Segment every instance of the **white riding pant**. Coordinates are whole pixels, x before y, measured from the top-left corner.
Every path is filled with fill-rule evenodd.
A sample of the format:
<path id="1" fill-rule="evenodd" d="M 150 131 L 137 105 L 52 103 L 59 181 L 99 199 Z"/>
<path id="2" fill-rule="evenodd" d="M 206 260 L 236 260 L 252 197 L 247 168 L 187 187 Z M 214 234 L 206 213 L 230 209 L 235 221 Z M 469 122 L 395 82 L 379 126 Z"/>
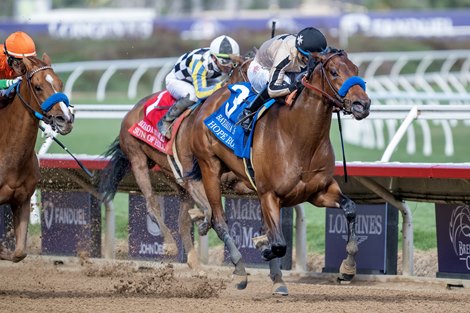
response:
<path id="1" fill-rule="evenodd" d="M 263 68 L 255 59 L 250 63 L 247 73 L 248 79 L 256 93 L 259 93 L 264 90 L 269 80 L 269 69 L 268 69 Z"/>
<path id="2" fill-rule="evenodd" d="M 185 97 L 189 94 L 189 99 L 194 102 L 198 102 L 193 84 L 176 78 L 173 72 L 172 72 L 167 75 L 165 80 L 166 88 L 175 99 L 180 99 Z"/>

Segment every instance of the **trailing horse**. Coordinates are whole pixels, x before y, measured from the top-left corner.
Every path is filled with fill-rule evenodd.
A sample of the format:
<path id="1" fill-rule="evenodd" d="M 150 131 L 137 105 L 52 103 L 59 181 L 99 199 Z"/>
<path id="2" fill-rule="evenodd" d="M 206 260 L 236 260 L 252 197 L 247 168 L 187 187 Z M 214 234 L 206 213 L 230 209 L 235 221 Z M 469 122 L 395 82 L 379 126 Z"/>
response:
<path id="1" fill-rule="evenodd" d="M 16 93 L 12 101 L 0 110 L 0 204 L 9 204 L 12 210 L 15 239 L 15 250 L 11 251 L 0 243 L 0 259 L 18 262 L 26 257 L 26 247 L 27 231 L 30 213 L 30 199 L 37 185 L 40 173 L 38 159 L 34 151 L 40 119 L 64 136 L 73 129 L 74 114 L 70 111 L 68 98 L 60 92 L 63 88 L 63 83 L 53 70 L 48 56 L 44 53 L 43 60 L 33 57 L 24 57 L 21 62 L 13 62 L 13 68 L 17 74 L 22 75 L 22 80 L 15 85 Z"/>
<path id="2" fill-rule="evenodd" d="M 194 179 L 188 179 L 187 174 L 192 170 L 194 158 L 189 146 L 191 122 L 193 113 L 186 118 L 181 117 L 174 122 L 181 123 L 175 134 L 171 135 L 174 141 L 167 144 L 171 146 L 172 156 L 131 135 L 129 131 L 135 124 L 143 120 L 145 113 L 145 105 L 149 100 L 161 98 L 167 91 L 161 91 L 141 99 L 123 118 L 119 135 L 104 155 L 111 157 L 110 161 L 99 179 L 99 185 L 98 189 L 104 196 L 104 201 L 112 199 L 117 191 L 120 182 L 129 170 L 131 170 L 141 191 L 145 197 L 147 210 L 156 220 L 162 232 L 164 239 L 164 250 L 166 255 L 175 255 L 177 251 L 176 243 L 169 230 L 162 219 L 161 208 L 155 199 L 155 195 L 151 183 L 149 170 L 157 165 L 168 178 L 168 182 L 182 198 L 182 205 L 180 209 L 179 226 L 184 248 L 188 255 L 188 265 L 192 268 L 199 268 L 199 262 L 192 242 L 190 212 L 193 220 L 197 222 L 200 235 L 205 235 L 211 227 L 211 215 L 209 203 L 206 198 L 202 182 Z M 239 252 L 232 238 L 228 238 L 225 242 L 229 248 L 233 264 L 235 265 L 234 278 L 237 288 L 242 289 L 247 286 L 247 274 Z M 246 64 L 244 58 L 234 58 L 236 66 L 230 75 L 229 81 L 233 82 L 245 80 Z M 228 174 L 222 179 L 228 184 L 233 184 L 234 175 Z M 200 209 L 193 209 L 195 202 Z M 236 182 L 233 188 L 237 189 Z M 196 112 L 200 107 L 195 107 Z M 185 111 L 184 115 L 191 111 Z"/>
<path id="3" fill-rule="evenodd" d="M 207 99 L 194 118 L 191 130 L 192 134 L 191 149 L 198 161 L 194 168 L 194 173 L 200 170 L 207 197 L 212 210 L 214 228 L 221 228 L 220 232 L 229 234 L 224 218 L 221 197 L 221 174 L 231 170 L 248 188 L 255 189 L 261 204 L 264 235 L 253 239 L 265 260 L 274 260 L 283 256 L 286 251 L 286 242 L 281 231 L 280 214 L 281 207 L 291 207 L 304 202 L 309 202 L 318 207 L 341 208 L 345 213 L 349 226 L 347 249 L 347 258 L 343 261 L 340 271 L 344 279 L 351 279 L 356 271 L 354 256 L 358 250 L 354 226 L 356 219 L 355 203 L 343 194 L 333 176 L 335 165 L 335 159 L 329 135 L 333 111 L 341 110 L 359 120 L 369 116 L 370 99 L 365 91 L 365 83 L 358 76 L 358 68 L 349 59 L 344 51 L 330 48 L 323 53 L 316 53 L 311 55 L 308 72 L 302 79 L 303 88 L 299 89 L 295 102 L 291 106 L 275 102 L 258 120 L 253 130 L 251 160 L 237 156 L 227 145 L 217 138 L 207 125 L 208 118 L 224 106 L 226 112 L 233 112 L 233 104 L 225 104 L 231 93 L 226 89 L 217 92 Z M 279 265 L 271 262 L 270 266 L 275 292 L 286 294 Z M 245 163 L 251 163 L 254 174 L 254 178 L 249 175 Z M 243 86 L 237 88 L 243 95 Z"/>

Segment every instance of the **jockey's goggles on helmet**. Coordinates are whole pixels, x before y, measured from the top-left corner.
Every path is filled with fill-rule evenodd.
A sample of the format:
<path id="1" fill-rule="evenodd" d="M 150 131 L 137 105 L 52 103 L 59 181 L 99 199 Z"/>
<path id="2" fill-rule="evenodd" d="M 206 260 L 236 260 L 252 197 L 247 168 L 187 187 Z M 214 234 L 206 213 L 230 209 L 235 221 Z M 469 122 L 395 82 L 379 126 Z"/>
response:
<path id="1" fill-rule="evenodd" d="M 223 65 L 229 65 L 233 63 L 231 59 L 229 54 L 215 54 L 215 56 L 219 62 Z"/>

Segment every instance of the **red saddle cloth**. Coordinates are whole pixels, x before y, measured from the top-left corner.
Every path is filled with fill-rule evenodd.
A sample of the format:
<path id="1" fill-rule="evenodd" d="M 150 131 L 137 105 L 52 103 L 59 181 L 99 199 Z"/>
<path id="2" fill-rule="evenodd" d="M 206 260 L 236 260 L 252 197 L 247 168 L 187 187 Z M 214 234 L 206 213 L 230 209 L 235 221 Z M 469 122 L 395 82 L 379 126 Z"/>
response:
<path id="1" fill-rule="evenodd" d="M 158 122 L 166 113 L 170 107 L 174 104 L 175 100 L 168 91 L 165 90 L 148 99 L 144 106 L 144 118 L 127 130 L 130 134 L 154 148 L 164 153 L 172 155 L 172 141 L 177 130 L 182 120 L 180 117 L 172 128 L 172 139 L 169 140 L 159 132 L 156 126 Z"/>

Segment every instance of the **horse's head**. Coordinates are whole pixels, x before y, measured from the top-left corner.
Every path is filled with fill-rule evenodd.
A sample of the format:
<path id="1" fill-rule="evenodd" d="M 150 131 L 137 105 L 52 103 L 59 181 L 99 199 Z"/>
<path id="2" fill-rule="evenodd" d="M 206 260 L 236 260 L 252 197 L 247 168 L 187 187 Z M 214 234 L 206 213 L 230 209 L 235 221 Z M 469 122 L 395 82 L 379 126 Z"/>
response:
<path id="1" fill-rule="evenodd" d="M 358 75 L 359 69 L 348 57 L 346 52 L 332 48 L 327 48 L 324 52 L 312 54 L 309 64 L 309 74 L 302 81 L 305 87 L 309 88 L 321 93 L 327 98 L 338 108 L 346 114 L 352 114 L 356 120 L 360 120 L 366 118 L 369 114 L 371 101 L 365 90 L 365 82 Z"/>
<path id="2" fill-rule="evenodd" d="M 45 53 L 42 60 L 35 57 L 27 57 L 23 58 L 23 62 L 19 62 L 14 69 L 23 74 L 22 85 L 26 83 L 27 87 L 20 88 L 18 92 L 23 104 L 29 108 L 37 118 L 42 120 L 63 135 L 70 133 L 73 127 L 74 115 L 69 105 L 68 98 L 61 92 L 63 88 L 63 84 L 52 68 L 50 59 Z"/>

